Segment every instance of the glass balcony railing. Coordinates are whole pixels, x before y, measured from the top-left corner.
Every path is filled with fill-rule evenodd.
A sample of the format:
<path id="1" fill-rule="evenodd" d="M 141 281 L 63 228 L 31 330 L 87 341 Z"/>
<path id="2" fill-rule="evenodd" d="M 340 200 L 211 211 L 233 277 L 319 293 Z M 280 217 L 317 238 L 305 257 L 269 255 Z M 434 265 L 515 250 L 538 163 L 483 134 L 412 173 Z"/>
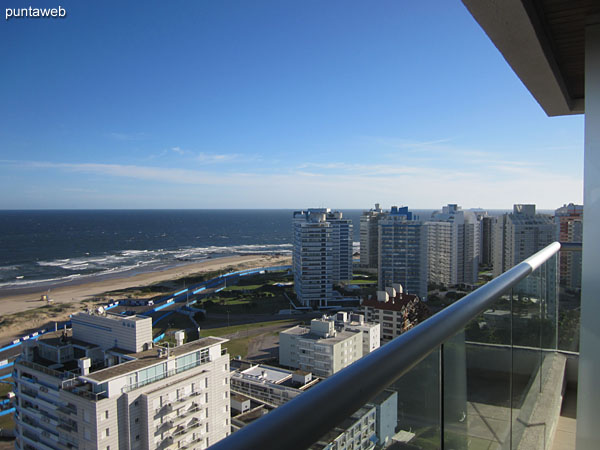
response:
<path id="1" fill-rule="evenodd" d="M 577 312 L 576 288 L 569 287 L 571 296 L 564 302 L 558 254 L 561 244 L 553 243 L 500 276 L 447 307 L 415 327 L 294 399 L 214 445 L 214 449 L 270 448 L 303 449 L 380 448 L 395 443 L 393 448 L 430 450 L 441 449 L 497 449 L 538 448 L 541 442 L 549 442 L 554 427 L 552 421 L 558 415 L 568 353 L 557 350 L 575 350 L 578 332 L 572 322 Z M 350 418 L 366 408 L 374 408 L 377 418 L 374 432 L 364 432 Z"/>

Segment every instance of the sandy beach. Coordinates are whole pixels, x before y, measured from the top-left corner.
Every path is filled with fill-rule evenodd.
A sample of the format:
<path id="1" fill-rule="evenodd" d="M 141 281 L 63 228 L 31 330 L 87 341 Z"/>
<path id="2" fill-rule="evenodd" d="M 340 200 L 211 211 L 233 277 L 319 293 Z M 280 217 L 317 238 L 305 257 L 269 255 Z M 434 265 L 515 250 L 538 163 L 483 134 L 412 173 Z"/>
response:
<path id="1" fill-rule="evenodd" d="M 80 308 L 80 302 L 98 297 L 107 292 L 112 291 L 146 286 L 159 282 L 176 279 L 192 275 L 233 267 L 240 269 L 291 264 L 291 258 L 285 256 L 263 255 L 258 254 L 217 258 L 206 261 L 184 265 L 159 271 L 138 274 L 131 276 L 51 288 L 50 292 L 54 305 L 69 304 L 74 308 Z M 42 294 L 47 294 L 47 288 L 25 294 L 7 295 L 0 294 L 0 317 L 11 314 L 19 313 L 45 306 L 45 302 L 41 300 Z M 18 321 L 8 326 L 0 327 L 0 340 L 4 340 L 9 336 L 15 336 L 34 326 L 45 324 L 49 320 L 59 320 L 56 316 L 47 316 L 41 309 L 39 314 L 35 314 L 35 318 L 30 318 L 25 322 Z M 68 317 L 68 314 L 74 312 L 71 307 L 64 311 L 64 318 Z M 120 298 L 114 295 L 115 300 Z"/>

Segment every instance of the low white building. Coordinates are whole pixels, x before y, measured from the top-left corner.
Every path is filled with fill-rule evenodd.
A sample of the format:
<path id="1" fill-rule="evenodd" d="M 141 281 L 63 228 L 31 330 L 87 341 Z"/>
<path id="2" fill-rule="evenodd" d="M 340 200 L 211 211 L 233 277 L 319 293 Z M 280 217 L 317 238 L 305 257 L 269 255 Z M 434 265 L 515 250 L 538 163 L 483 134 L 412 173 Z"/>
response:
<path id="1" fill-rule="evenodd" d="M 373 322 L 366 322 L 364 315 L 355 313 L 339 312 L 329 318 L 330 320 L 334 320 L 335 326 L 337 330 L 344 330 L 354 332 L 361 333 L 363 342 L 363 356 L 375 350 L 380 347 L 381 332 L 380 334 L 381 327 L 379 323 Z"/>
<path id="2" fill-rule="evenodd" d="M 376 422 L 377 414 L 375 405 L 368 404 L 361 408 L 339 425 L 320 438 L 318 442 L 309 447 L 310 450 L 373 450 L 377 441 L 376 428 Z"/>
<path id="3" fill-rule="evenodd" d="M 304 392 L 319 382 L 321 378 L 315 377 L 310 373 L 298 370 L 294 371 L 263 365 L 252 365 L 252 366 L 232 371 L 231 376 L 231 391 L 257 401 L 263 402 L 271 406 L 280 406 Z"/>
<path id="4" fill-rule="evenodd" d="M 380 324 L 366 322 L 363 315 L 343 312 L 339 312 L 332 316 L 324 316 L 319 319 L 313 319 L 310 326 L 296 326 L 280 333 L 279 361 L 281 365 L 304 370 L 323 377 L 327 377 L 349 365 L 380 346 Z"/>
<path id="5" fill-rule="evenodd" d="M 363 346 L 362 333 L 347 331 L 336 331 L 333 319 L 313 319 L 310 326 L 297 326 L 281 332 L 279 336 L 279 360 L 280 364 L 287 367 L 296 368 L 324 377 L 332 375 L 362 357 L 363 353 Z"/>

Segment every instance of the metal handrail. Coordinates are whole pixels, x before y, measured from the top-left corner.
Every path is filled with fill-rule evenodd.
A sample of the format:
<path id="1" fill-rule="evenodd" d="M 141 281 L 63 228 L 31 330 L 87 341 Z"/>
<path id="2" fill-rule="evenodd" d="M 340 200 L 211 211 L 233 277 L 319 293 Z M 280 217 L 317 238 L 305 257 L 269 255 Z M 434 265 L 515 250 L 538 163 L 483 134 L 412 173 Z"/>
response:
<path id="1" fill-rule="evenodd" d="M 581 252 L 582 250 L 582 243 L 580 242 L 562 242 L 560 243 L 561 247 L 560 251 L 573 252 Z"/>
<path id="2" fill-rule="evenodd" d="M 308 447 L 383 390 L 401 377 L 444 342 L 464 328 L 469 322 L 487 309 L 501 296 L 558 252 L 560 248 L 559 242 L 554 242 L 504 273 L 393 340 L 261 418 L 213 445 L 212 450 L 251 449 L 304 449 Z"/>

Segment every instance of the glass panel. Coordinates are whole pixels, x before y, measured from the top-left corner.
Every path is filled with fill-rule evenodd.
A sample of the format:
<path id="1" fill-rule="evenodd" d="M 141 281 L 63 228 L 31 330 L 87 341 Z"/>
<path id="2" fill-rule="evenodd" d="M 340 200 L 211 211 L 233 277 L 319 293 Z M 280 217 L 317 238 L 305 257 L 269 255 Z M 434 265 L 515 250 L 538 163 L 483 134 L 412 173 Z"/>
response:
<path id="1" fill-rule="evenodd" d="M 542 353 L 540 347 L 542 335 L 541 330 L 542 326 L 541 313 L 545 300 L 543 289 L 543 282 L 542 269 L 538 269 L 517 285 L 513 290 L 513 310 L 512 319 L 513 323 L 512 388 L 512 412 L 514 419 L 513 423 L 512 442 L 514 449 L 521 440 L 530 418 L 537 396 L 541 388 L 541 378 L 537 378 L 541 364 Z"/>
<path id="2" fill-rule="evenodd" d="M 581 282 L 581 250 L 576 251 L 560 251 L 559 256 L 560 260 L 558 318 L 558 349 L 568 351 L 579 352 L 579 341 Z"/>
<path id="3" fill-rule="evenodd" d="M 464 333 L 459 334 L 444 344 L 444 418 L 445 440 L 449 447 L 457 449 L 476 448 L 494 449 L 509 448 L 511 424 L 511 317 L 511 295 L 505 295 L 496 301 L 493 306 L 468 324 Z"/>
<path id="4" fill-rule="evenodd" d="M 440 398 L 440 352 L 439 347 L 389 388 L 389 389 L 397 394 L 397 421 L 395 433 L 400 433 L 415 448 L 427 450 L 441 449 Z M 385 436 L 381 436 L 381 441 L 385 441 Z"/>

